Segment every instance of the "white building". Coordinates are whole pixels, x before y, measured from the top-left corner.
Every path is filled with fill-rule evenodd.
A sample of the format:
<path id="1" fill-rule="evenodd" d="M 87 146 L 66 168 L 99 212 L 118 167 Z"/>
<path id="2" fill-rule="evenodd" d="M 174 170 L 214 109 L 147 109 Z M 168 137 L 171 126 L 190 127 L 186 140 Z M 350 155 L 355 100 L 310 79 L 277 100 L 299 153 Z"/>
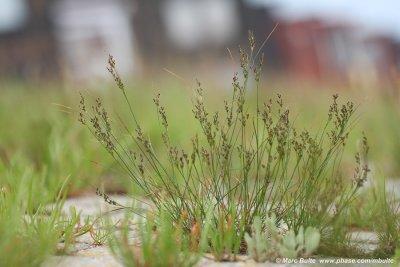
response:
<path id="1" fill-rule="evenodd" d="M 52 14 L 55 25 L 55 34 L 62 62 L 62 67 L 67 77 L 76 80 L 91 80 L 95 77 L 103 77 L 107 75 L 106 66 L 108 55 L 111 54 L 115 57 L 118 63 L 118 68 L 121 74 L 127 74 L 137 70 L 136 58 L 134 51 L 135 45 L 131 20 L 132 11 L 132 7 L 128 2 L 117 0 L 61 0 L 55 3 Z"/>
<path id="2" fill-rule="evenodd" d="M 167 35 L 170 40 L 176 47 L 189 51 L 195 50 L 201 48 L 213 46 L 220 46 L 230 42 L 236 38 L 239 33 L 240 25 L 240 21 L 236 1 L 230 0 L 170 0 L 163 2 L 163 8 L 162 13 L 166 27 Z"/>

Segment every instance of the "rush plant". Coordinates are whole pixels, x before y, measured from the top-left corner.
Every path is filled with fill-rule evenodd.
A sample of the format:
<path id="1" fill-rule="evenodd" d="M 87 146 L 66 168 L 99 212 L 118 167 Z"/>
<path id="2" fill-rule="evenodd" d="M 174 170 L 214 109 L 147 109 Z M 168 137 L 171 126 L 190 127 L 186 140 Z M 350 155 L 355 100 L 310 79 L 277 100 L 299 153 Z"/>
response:
<path id="1" fill-rule="evenodd" d="M 179 222 L 188 234 L 195 225 L 204 225 L 208 209 L 213 209 L 211 221 L 214 229 L 237 229 L 230 236 L 216 237 L 210 241 L 218 251 L 226 251 L 227 244 L 231 252 L 245 251 L 244 233 L 250 231 L 256 217 L 260 216 L 262 220 L 275 213 L 277 224 L 283 224 L 298 234 L 302 225 L 318 227 L 321 231 L 335 221 L 348 206 L 366 180 L 368 171 L 367 158 L 368 147 L 366 137 L 362 139 L 362 149 L 356 156 L 356 167 L 353 179 L 346 177 L 340 169 L 341 159 L 350 131 L 356 120 L 354 116 L 356 109 L 352 102 L 339 103 L 338 95 L 333 96 L 332 104 L 327 108 L 327 116 L 317 132 L 310 131 L 306 125 L 296 126 L 281 95 L 268 99 L 260 99 L 260 87 L 263 59 L 255 45 L 254 37 L 250 35 L 249 49 L 239 49 L 241 74 L 235 73 L 232 80 L 232 95 L 221 104 L 221 110 L 211 111 L 206 107 L 206 96 L 202 85 L 197 80 L 192 112 L 201 129 L 191 140 L 191 149 L 185 149 L 172 141 L 169 134 L 169 118 L 158 93 L 154 99 L 155 109 L 162 128 L 160 135 L 164 149 L 156 149 L 142 128 L 135 114 L 135 104 L 129 100 L 128 91 L 118 73 L 115 60 L 111 55 L 108 61 L 108 69 L 127 104 L 131 115 L 131 122 L 119 120 L 129 141 L 122 140 L 112 123 L 108 113 L 100 97 L 90 104 L 85 97 L 81 95 L 79 121 L 86 126 L 128 175 L 135 186 L 150 200 L 157 210 L 167 214 L 173 222 Z M 256 100 L 254 104 L 248 101 L 249 92 L 254 92 Z"/>

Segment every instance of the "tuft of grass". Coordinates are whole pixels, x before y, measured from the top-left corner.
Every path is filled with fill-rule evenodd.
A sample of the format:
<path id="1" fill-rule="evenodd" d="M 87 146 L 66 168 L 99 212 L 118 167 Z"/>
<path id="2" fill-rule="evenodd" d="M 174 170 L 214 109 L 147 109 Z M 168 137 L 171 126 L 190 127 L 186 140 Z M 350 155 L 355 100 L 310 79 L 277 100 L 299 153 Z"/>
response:
<path id="1" fill-rule="evenodd" d="M 209 241 L 209 246 L 207 251 L 211 253 L 214 259 L 218 261 L 236 261 L 236 256 L 246 251 L 245 244 L 243 238 L 245 231 L 245 226 L 242 220 L 239 220 L 239 222 L 235 221 L 235 218 L 240 218 L 241 215 L 235 214 L 236 210 L 232 207 L 226 218 L 222 214 L 217 218 L 213 217 L 211 222 L 212 224 L 208 232 L 207 238 Z M 216 219 L 218 221 L 213 221 Z"/>
<path id="2" fill-rule="evenodd" d="M 160 213 L 157 219 L 152 214 L 138 222 L 137 236 L 133 238 L 130 231 L 132 226 L 127 219 L 122 226 L 122 230 L 117 234 L 113 235 L 109 240 L 110 249 L 116 257 L 120 259 L 125 266 L 147 266 L 151 267 L 162 266 L 193 266 L 199 261 L 200 257 L 198 243 L 205 243 L 200 241 L 200 234 L 199 229 L 193 228 L 190 235 L 185 234 L 181 224 L 173 222 L 168 214 Z"/>
<path id="3" fill-rule="evenodd" d="M 378 249 L 374 253 L 376 257 L 390 257 L 394 255 L 396 251 L 396 249 L 400 247 L 400 205 L 399 200 L 392 195 L 387 193 L 385 179 L 381 179 L 378 185 L 374 188 L 374 192 L 377 209 L 375 213 L 375 218 L 380 218 L 379 220 L 371 222 L 373 230 L 378 234 L 378 238 L 379 242 Z"/>
<path id="4" fill-rule="evenodd" d="M 353 179 L 347 179 L 341 171 L 340 164 L 349 134 L 356 120 L 354 116 L 356 109 L 352 102 L 339 103 L 338 95 L 334 95 L 331 105 L 327 109 L 327 116 L 317 133 L 311 133 L 303 127 L 299 129 L 293 121 L 281 95 L 262 101 L 258 98 L 263 60 L 256 52 L 254 42 L 250 42 L 249 50 L 239 49 L 241 74 L 235 73 L 232 82 L 232 93 L 230 98 L 224 101 L 221 110 L 209 111 L 205 101 L 206 96 L 201 83 L 197 81 L 192 112 L 200 127 L 200 131 L 191 139 L 192 149 L 186 150 L 172 141 L 169 134 L 169 121 L 166 108 L 162 104 L 159 94 L 153 99 L 157 116 L 162 129 L 160 136 L 164 149 L 155 148 L 151 139 L 145 134 L 127 94 L 127 90 L 118 73 L 114 59 L 110 55 L 108 69 L 121 93 L 131 115 L 130 123 L 118 120 L 130 142 L 123 142 L 115 130 L 101 98 L 96 98 L 93 104 L 87 103 L 87 99 L 81 94 L 79 121 L 89 130 L 127 174 L 137 188 L 152 201 L 158 212 L 166 213 L 175 224 L 181 220 L 181 214 L 186 214 L 182 227 L 188 234 L 195 224 L 205 224 L 207 211 L 212 207 L 212 228 L 216 231 L 210 239 L 211 249 L 219 260 L 225 259 L 224 254 L 231 255 L 247 250 L 242 247 L 245 232 L 250 232 L 255 217 L 276 214 L 277 223 L 284 223 L 291 230 L 298 234 L 303 225 L 314 226 L 322 231 L 330 227 L 348 207 L 366 180 L 369 171 L 367 158 L 368 150 L 367 138 L 363 137 L 360 150 L 356 155 L 356 165 Z M 256 101 L 255 105 L 248 104 L 247 99 L 252 83 L 255 87 Z"/>
<path id="5" fill-rule="evenodd" d="M 26 165 L 22 169 L 16 162 L 12 162 L 12 167 L 6 169 L 0 177 L 0 249 L 2 252 L 0 255 L 0 266 L 39 266 L 52 254 L 56 251 L 56 247 L 63 237 L 63 223 L 64 219 L 61 213 L 62 203 L 62 195 L 57 191 L 47 191 L 43 189 L 42 183 L 45 179 L 45 175 L 32 172 L 32 168 Z M 50 209 L 45 206 L 52 200 L 56 200 L 56 204 Z M 4 170 L 5 166 L 0 163 L 0 171 Z"/>

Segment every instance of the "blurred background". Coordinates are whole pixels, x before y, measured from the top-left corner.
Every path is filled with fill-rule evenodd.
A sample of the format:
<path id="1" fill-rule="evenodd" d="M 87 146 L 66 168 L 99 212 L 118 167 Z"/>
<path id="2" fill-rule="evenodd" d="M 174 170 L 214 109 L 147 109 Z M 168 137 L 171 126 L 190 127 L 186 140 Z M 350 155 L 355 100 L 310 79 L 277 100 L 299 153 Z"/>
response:
<path id="1" fill-rule="evenodd" d="M 45 80 L 49 79 L 83 81 L 105 76 L 104 63 L 109 52 L 116 57 L 122 72 L 131 74 L 144 75 L 179 65 L 220 69 L 227 60 L 227 47 L 236 52 L 237 45 L 245 43 L 248 30 L 252 30 L 261 43 L 276 24 L 280 24 L 264 49 L 267 61 L 267 71 L 285 75 L 286 79 L 308 79 L 312 81 L 321 81 L 377 83 L 393 86 L 398 80 L 400 64 L 400 19 L 397 13 L 400 8 L 400 3 L 394 0 L 374 1 L 356 1 L 260 0 L 137 0 L 0 0 L 0 71 L 2 79 Z"/>
<path id="2" fill-rule="evenodd" d="M 129 88 L 150 134 L 158 128 L 157 123 L 146 115 L 152 110 L 151 99 L 157 89 L 164 91 L 166 105 L 177 120 L 189 122 L 183 127 L 179 122 L 171 127 L 177 139 L 186 137 L 194 123 L 190 115 L 190 100 L 193 78 L 198 77 L 205 82 L 212 99 L 221 99 L 228 90 L 232 74 L 238 67 L 237 46 L 246 46 L 249 29 L 253 31 L 260 46 L 277 24 L 275 30 L 261 51 L 265 54 L 263 93 L 267 96 L 276 91 L 284 92 L 288 102 L 301 116 L 301 123 L 312 126 L 323 119 L 332 93 L 339 92 L 345 100 L 351 99 L 359 105 L 360 118 L 355 130 L 357 134 L 349 143 L 350 151 L 343 159 L 351 163 L 359 134 L 364 130 L 371 141 L 371 160 L 376 169 L 391 177 L 400 176 L 400 113 L 399 108 L 400 70 L 400 2 L 395 0 L 312 1 L 307 0 L 46 0 L 0 0 L 0 158 L 5 172 L 15 165 L 30 166 L 35 172 L 48 176 L 48 183 L 69 175 L 75 179 L 74 187 L 77 192 L 99 182 L 113 184 L 108 177 L 115 177 L 111 170 L 112 160 L 105 155 L 93 140 L 76 122 L 77 90 L 88 89 L 107 97 L 114 107 L 120 107 L 119 102 L 106 88 L 112 88 L 106 66 L 108 54 L 112 54 L 117 60 L 120 72 L 129 84 Z"/>

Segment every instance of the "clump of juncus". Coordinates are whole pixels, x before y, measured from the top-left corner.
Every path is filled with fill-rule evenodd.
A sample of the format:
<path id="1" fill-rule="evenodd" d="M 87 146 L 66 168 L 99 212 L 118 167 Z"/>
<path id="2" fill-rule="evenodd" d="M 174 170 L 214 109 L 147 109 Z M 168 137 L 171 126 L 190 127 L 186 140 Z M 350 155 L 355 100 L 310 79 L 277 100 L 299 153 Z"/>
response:
<path id="1" fill-rule="evenodd" d="M 117 71 L 114 58 L 110 55 L 108 68 L 125 100 L 132 116 L 132 123 L 124 123 L 123 127 L 135 147 L 125 146 L 118 141 L 101 100 L 96 100 L 91 110 L 87 107 L 83 96 L 81 102 L 80 119 L 127 173 L 135 185 L 151 200 L 158 211 L 165 212 L 174 221 L 179 221 L 185 213 L 183 228 L 189 233 L 194 226 L 201 228 L 205 221 L 207 212 L 211 207 L 213 216 L 211 220 L 217 230 L 222 223 L 233 225 L 239 240 L 243 240 L 244 232 L 250 232 L 255 216 L 263 218 L 272 214 L 276 215 L 277 223 L 285 225 L 297 233 L 301 226 L 314 226 L 322 231 L 337 219 L 347 207 L 365 181 L 369 170 L 366 159 L 368 148 L 365 137 L 362 143 L 364 149 L 356 157 L 357 166 L 355 170 L 354 183 L 342 174 L 340 166 L 341 157 L 351 128 L 355 122 L 354 115 L 356 109 L 352 101 L 340 105 L 338 95 L 334 95 L 332 104 L 328 108 L 328 115 L 319 132 L 311 133 L 302 125 L 302 130 L 298 129 L 291 120 L 290 111 L 285 105 L 281 95 L 268 99 L 264 103 L 260 103 L 259 89 L 261 81 L 263 57 L 255 48 L 254 38 L 250 36 L 250 46 L 248 50 L 241 48 L 239 52 L 241 73 L 235 73 L 232 80 L 232 96 L 223 102 L 223 110 L 212 112 L 206 108 L 204 90 L 201 83 L 197 81 L 192 112 L 201 129 L 192 139 L 192 146 L 189 151 L 179 147 L 171 141 L 167 112 L 158 93 L 154 99 L 155 108 L 162 127 L 161 138 L 168 155 L 167 161 L 154 149 L 151 141 L 143 131 L 136 117 L 125 86 Z M 257 96 L 255 106 L 248 103 L 249 84 L 252 78 L 255 82 Z M 245 251 L 245 242 L 240 242 L 241 248 L 234 246 L 236 252 Z"/>

